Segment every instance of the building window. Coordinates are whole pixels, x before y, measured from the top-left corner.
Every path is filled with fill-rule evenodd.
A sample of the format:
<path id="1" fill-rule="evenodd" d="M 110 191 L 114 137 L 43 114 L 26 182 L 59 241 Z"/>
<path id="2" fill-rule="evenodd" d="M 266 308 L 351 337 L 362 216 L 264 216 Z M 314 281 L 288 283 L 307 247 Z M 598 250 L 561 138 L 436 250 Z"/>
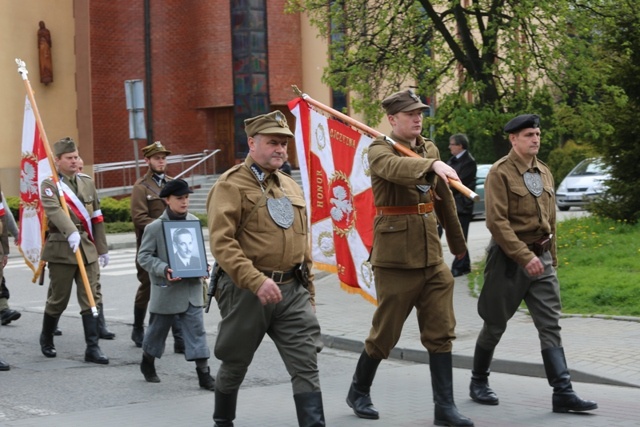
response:
<path id="1" fill-rule="evenodd" d="M 247 139 L 244 130 L 244 120 L 253 116 L 269 112 L 268 73 L 267 42 L 267 23 L 266 0 L 231 0 L 232 38 L 232 50 L 234 93 L 234 147 L 236 159 L 244 159 L 248 153 Z"/>

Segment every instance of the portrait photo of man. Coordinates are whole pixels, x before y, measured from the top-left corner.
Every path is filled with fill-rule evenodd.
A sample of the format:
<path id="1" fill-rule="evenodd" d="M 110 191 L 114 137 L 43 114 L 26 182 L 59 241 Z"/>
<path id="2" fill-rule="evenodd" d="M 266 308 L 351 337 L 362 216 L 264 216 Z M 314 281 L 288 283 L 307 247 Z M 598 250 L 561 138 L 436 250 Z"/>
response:
<path id="1" fill-rule="evenodd" d="M 178 228 L 173 233 L 172 241 L 173 243 L 173 251 L 175 256 L 176 264 L 173 268 L 179 270 L 201 269 L 201 259 L 197 256 L 198 252 L 198 246 L 193 235 L 192 231 L 186 228 Z"/>

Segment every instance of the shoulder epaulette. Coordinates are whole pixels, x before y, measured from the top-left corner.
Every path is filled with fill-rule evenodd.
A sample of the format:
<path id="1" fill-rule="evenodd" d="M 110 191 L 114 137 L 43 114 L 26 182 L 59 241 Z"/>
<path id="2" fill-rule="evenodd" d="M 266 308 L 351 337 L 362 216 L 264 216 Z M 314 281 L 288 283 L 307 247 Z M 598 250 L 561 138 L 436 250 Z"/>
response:
<path id="1" fill-rule="evenodd" d="M 84 178 L 87 178 L 91 179 L 93 178 L 89 175 L 79 172 L 78 171 L 77 176 Z"/>

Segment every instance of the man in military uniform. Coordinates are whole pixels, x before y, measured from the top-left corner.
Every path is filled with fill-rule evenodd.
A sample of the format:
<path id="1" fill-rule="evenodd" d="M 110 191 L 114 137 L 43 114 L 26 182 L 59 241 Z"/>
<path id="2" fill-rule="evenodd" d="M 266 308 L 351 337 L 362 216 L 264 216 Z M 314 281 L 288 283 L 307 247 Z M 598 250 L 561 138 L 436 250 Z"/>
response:
<path id="1" fill-rule="evenodd" d="M 289 139 L 293 137 L 283 112 L 277 111 L 245 120 L 245 130 L 248 137 L 249 154 L 243 163 L 235 166 L 221 176 L 208 195 L 207 207 L 210 235 L 210 247 L 217 262 L 224 272 L 219 280 L 216 298 L 221 316 L 215 348 L 215 356 L 222 361 L 216 380 L 214 422 L 217 427 L 233 426 L 238 391 L 256 350 L 266 333 L 273 339 L 290 374 L 299 426 L 325 426 L 315 344 L 321 331 L 315 313 L 315 290 L 312 279 L 302 272 L 311 272 L 311 262 L 304 197 L 299 186 L 288 176 L 280 171 Z"/>
<path id="2" fill-rule="evenodd" d="M 7 325 L 14 321 L 18 320 L 22 315 L 19 311 L 11 309 L 9 305 L 10 292 L 6 285 L 6 277 L 1 275 L 0 288 L 0 323 L 3 325 Z M 18 227 L 14 218 L 10 210 L 5 197 L 3 193 L 1 193 L 0 208 L 0 212 L 3 208 L 5 213 L 3 217 L 6 221 L 3 228 L 15 239 L 16 244 L 17 244 L 19 233 Z M 0 360 L 0 370 L 2 370 L 2 363 Z"/>
<path id="3" fill-rule="evenodd" d="M 420 155 L 422 159 L 400 155 L 383 137 L 376 138 L 369 148 L 368 156 L 374 200 L 377 214 L 374 220 L 374 238 L 371 256 L 378 302 L 372 321 L 372 326 L 356 368 L 346 402 L 360 418 L 379 419 L 379 414 L 371 401 L 370 390 L 377 369 L 382 359 L 386 359 L 399 340 L 403 326 L 412 309 L 416 309 L 422 343 L 429 353 L 436 425 L 472 426 L 473 422 L 459 413 L 454 402 L 452 379 L 452 342 L 455 338 L 455 318 L 453 308 L 454 279 L 444 260 L 438 232 L 438 220 L 443 225 L 452 253 L 461 259 L 466 252 L 466 244 L 456 213 L 454 200 L 447 180 L 459 180 L 455 170 L 441 160 L 434 142 L 421 138 L 423 111 L 428 108 L 410 89 L 395 93 L 383 100 L 382 104 L 392 128 L 391 139 Z"/>
<path id="4" fill-rule="evenodd" d="M 131 215 L 135 228 L 137 250 L 139 249 L 145 227 L 159 217 L 166 210 L 166 204 L 159 194 L 166 183 L 173 178 L 165 175 L 167 163 L 166 157 L 172 153 L 164 147 L 159 140 L 141 149 L 148 167 L 147 173 L 134 184 L 130 201 L 131 209 Z M 148 272 L 143 269 L 136 259 L 137 277 L 140 283 L 134 301 L 134 320 L 131 338 L 137 347 L 142 347 L 144 335 L 144 321 L 150 297 L 150 281 Z M 174 340 L 174 352 L 179 353 L 184 353 L 184 341 L 182 337 L 179 320 L 176 316 L 172 329 Z"/>
<path id="5" fill-rule="evenodd" d="M 99 346 L 98 318 L 93 316 L 75 253 L 81 249 L 87 276 L 96 305 L 100 307 L 101 300 L 97 288 L 100 266 L 105 267 L 109 261 L 108 249 L 102 214 L 96 189 L 92 180 L 85 175 L 77 173 L 78 150 L 72 138 L 63 138 L 54 144 L 53 149 L 59 180 L 69 211 L 68 216 L 62 208 L 55 182 L 51 177 L 44 180 L 41 185 L 41 202 L 48 220 L 49 233 L 43 250 L 42 259 L 48 262 L 50 282 L 48 296 L 45 308 L 40 342 L 42 353 L 47 357 L 57 357 L 53 337 L 59 318 L 66 308 L 71 295 L 74 278 L 77 286 L 77 298 L 80 306 L 86 343 L 85 361 L 101 364 L 108 364 L 109 360 L 102 352 Z"/>
<path id="6" fill-rule="evenodd" d="M 8 261 L 9 247 L 7 220 L 8 215 L 12 215 L 8 206 L 4 205 L 4 196 L 0 201 L 0 282 L 4 283 L 3 271 Z M 0 359 L 0 371 L 6 371 L 10 370 L 10 365 L 1 358 Z M 0 186 L 0 195 L 1 193 L 1 184 Z M 4 325 L 4 318 L 3 323 Z"/>
<path id="7" fill-rule="evenodd" d="M 478 301 L 478 312 L 484 323 L 477 339 L 470 388 L 470 397 L 480 404 L 497 405 L 499 400 L 495 392 L 489 387 L 488 378 L 494 350 L 507 327 L 507 323 L 524 299 L 538 332 L 546 374 L 553 391 L 552 406 L 554 412 L 586 411 L 596 409 L 597 402 L 580 399 L 573 390 L 562 345 L 559 322 L 561 311 L 559 285 L 555 268 L 557 264 L 556 249 L 556 208 L 553 177 L 547 166 L 536 157 L 540 147 L 540 118 L 533 114 L 524 114 L 509 121 L 504 128 L 512 147 L 508 155 L 494 163 L 485 182 L 486 224 L 492 235 L 484 273 L 484 285 Z"/>

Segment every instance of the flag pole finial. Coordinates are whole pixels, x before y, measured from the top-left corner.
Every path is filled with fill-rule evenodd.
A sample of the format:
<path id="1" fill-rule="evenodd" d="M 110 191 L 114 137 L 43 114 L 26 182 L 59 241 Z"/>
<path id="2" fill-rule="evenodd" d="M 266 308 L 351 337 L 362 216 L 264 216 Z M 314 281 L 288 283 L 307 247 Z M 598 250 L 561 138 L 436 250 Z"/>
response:
<path id="1" fill-rule="evenodd" d="M 18 71 L 21 75 L 24 81 L 25 80 L 27 79 L 28 72 L 26 67 L 26 63 L 22 60 L 18 58 L 16 58 L 15 61 L 18 66 Z"/>
<path id="2" fill-rule="evenodd" d="M 305 96 L 305 94 L 296 86 L 298 85 L 292 85 L 292 89 L 295 94 L 300 97 L 304 98 Z"/>

